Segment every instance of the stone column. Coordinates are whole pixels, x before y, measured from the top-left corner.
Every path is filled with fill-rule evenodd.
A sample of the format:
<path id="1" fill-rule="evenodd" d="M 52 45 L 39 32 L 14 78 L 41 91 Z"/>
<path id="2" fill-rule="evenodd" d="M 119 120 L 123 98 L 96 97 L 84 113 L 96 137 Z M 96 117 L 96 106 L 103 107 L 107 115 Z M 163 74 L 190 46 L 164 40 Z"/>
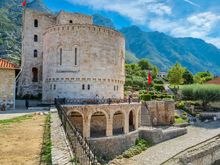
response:
<path id="1" fill-rule="evenodd" d="M 84 123 L 83 127 L 83 136 L 89 138 L 90 136 L 90 120 L 86 120 L 82 122 Z"/>
<path id="2" fill-rule="evenodd" d="M 109 119 L 107 119 L 106 132 L 106 136 L 112 136 L 113 134 L 113 128 L 112 123 L 113 123 L 111 118 Z"/>
<path id="3" fill-rule="evenodd" d="M 124 133 L 129 133 L 129 114 L 126 114 L 125 119 Z"/>

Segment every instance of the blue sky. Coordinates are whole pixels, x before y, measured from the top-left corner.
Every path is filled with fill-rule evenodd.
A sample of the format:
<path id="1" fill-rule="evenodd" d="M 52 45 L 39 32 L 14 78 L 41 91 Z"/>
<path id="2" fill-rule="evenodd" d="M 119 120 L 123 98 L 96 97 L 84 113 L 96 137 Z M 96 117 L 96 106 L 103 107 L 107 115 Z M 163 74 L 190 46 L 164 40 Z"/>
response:
<path id="1" fill-rule="evenodd" d="M 211 43 L 220 48 L 220 0 L 61 0 L 42 0 L 51 10 L 56 11 L 63 10 L 71 12 L 76 12 L 83 13 L 91 15 L 95 13 L 98 13 L 106 17 L 111 19 L 116 26 L 117 29 L 130 26 L 135 25 L 139 26 L 142 30 L 147 31 L 156 31 L 163 32 L 168 35 L 175 37 L 189 37 L 200 38 L 204 40 L 209 43 Z"/>

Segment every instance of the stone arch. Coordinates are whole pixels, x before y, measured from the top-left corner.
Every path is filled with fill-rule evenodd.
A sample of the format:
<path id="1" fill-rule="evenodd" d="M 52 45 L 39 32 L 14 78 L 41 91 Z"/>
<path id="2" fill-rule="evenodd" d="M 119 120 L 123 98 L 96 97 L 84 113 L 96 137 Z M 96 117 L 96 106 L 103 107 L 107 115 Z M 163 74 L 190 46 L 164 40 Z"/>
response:
<path id="1" fill-rule="evenodd" d="M 38 68 L 34 67 L 32 69 L 32 77 L 33 75 L 32 81 L 34 82 L 38 82 Z"/>
<path id="2" fill-rule="evenodd" d="M 64 55 L 63 57 L 64 51 L 64 44 L 59 44 L 57 47 L 57 62 L 58 66 L 61 66 L 63 63 L 63 59 Z"/>
<path id="3" fill-rule="evenodd" d="M 101 110 L 96 110 L 94 111 L 89 115 L 88 120 L 89 118 L 88 122 L 89 126 L 88 130 L 90 133 L 90 137 L 102 137 L 107 135 L 108 114 L 105 111 Z"/>
<path id="4" fill-rule="evenodd" d="M 128 114 L 128 120 L 129 128 L 129 132 L 134 131 L 136 127 L 136 111 L 133 109 L 131 109 Z"/>
<path id="5" fill-rule="evenodd" d="M 67 112 L 68 117 L 72 123 L 74 127 L 78 130 L 79 134 L 80 132 L 82 136 L 83 135 L 84 129 L 84 122 L 85 124 L 84 118 L 84 114 L 81 112 L 77 110 L 71 110 Z"/>
<path id="6" fill-rule="evenodd" d="M 121 110 L 118 110 L 114 112 L 112 118 L 112 131 L 113 135 L 123 134 L 125 132 L 126 120 L 126 116 L 125 112 Z"/>

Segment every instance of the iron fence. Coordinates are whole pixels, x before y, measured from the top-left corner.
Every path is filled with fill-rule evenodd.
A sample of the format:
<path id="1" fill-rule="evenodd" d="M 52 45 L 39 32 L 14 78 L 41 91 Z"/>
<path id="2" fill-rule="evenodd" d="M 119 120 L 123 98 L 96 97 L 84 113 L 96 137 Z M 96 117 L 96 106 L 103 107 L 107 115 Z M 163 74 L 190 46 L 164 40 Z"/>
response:
<path id="1" fill-rule="evenodd" d="M 74 99 L 62 98 L 58 98 L 59 102 L 62 104 L 79 104 L 83 105 L 90 104 L 114 104 L 127 103 L 131 104 L 129 103 L 140 103 L 140 98 L 134 99 L 131 98 L 127 99 L 117 99 L 113 98 L 101 99 L 96 99 L 98 100 L 89 98 L 88 99 L 84 98 L 79 99 L 75 98 L 77 99 L 72 98 Z"/>
<path id="2" fill-rule="evenodd" d="M 35 100 L 26 100 L 25 104 L 26 106 L 26 108 L 33 107 L 49 107 L 53 104 L 46 104 L 41 101 Z"/>
<path id="3" fill-rule="evenodd" d="M 55 99 L 55 104 L 58 111 L 59 116 L 61 120 L 63 127 L 68 139 L 72 150 L 75 156 L 74 160 L 75 164 L 90 165 L 98 165 L 99 163 L 95 155 L 95 151 L 91 151 L 89 144 L 86 138 L 83 138 L 83 137 L 79 132 L 73 125 L 72 123 L 67 116 L 66 112 L 63 109 L 60 103 L 61 100 L 61 102 L 64 101 L 65 103 L 65 99 L 62 99 L 58 98 L 60 99 Z"/>

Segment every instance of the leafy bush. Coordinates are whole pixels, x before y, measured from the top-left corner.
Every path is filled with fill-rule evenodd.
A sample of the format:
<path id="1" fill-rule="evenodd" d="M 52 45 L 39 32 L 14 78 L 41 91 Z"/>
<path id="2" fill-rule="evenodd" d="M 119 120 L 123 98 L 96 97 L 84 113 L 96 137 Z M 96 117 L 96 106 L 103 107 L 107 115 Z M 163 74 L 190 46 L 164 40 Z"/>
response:
<path id="1" fill-rule="evenodd" d="M 134 77 L 131 75 L 126 75 L 126 78 L 128 78 L 132 79 Z"/>
<path id="2" fill-rule="evenodd" d="M 152 98 L 150 94 L 144 94 L 142 99 L 145 101 L 151 101 Z"/>
<path id="3" fill-rule="evenodd" d="M 154 81 L 152 81 L 156 84 L 164 84 L 164 82 L 162 78 L 158 79 L 154 79 Z"/>
<path id="4" fill-rule="evenodd" d="M 163 85 L 158 85 L 158 84 L 154 86 L 154 88 L 156 91 L 160 91 L 161 92 L 165 89 Z"/>
<path id="5" fill-rule="evenodd" d="M 128 87 L 126 86 L 124 86 L 124 90 L 127 91 L 128 89 Z"/>
<path id="6" fill-rule="evenodd" d="M 156 93 L 153 91 L 149 91 L 149 94 L 154 95 Z"/>
<path id="7" fill-rule="evenodd" d="M 187 115 L 186 111 L 185 113 L 184 111 L 183 115 Z"/>
<path id="8" fill-rule="evenodd" d="M 152 95 L 152 99 L 155 100 L 157 97 L 157 95 Z"/>

